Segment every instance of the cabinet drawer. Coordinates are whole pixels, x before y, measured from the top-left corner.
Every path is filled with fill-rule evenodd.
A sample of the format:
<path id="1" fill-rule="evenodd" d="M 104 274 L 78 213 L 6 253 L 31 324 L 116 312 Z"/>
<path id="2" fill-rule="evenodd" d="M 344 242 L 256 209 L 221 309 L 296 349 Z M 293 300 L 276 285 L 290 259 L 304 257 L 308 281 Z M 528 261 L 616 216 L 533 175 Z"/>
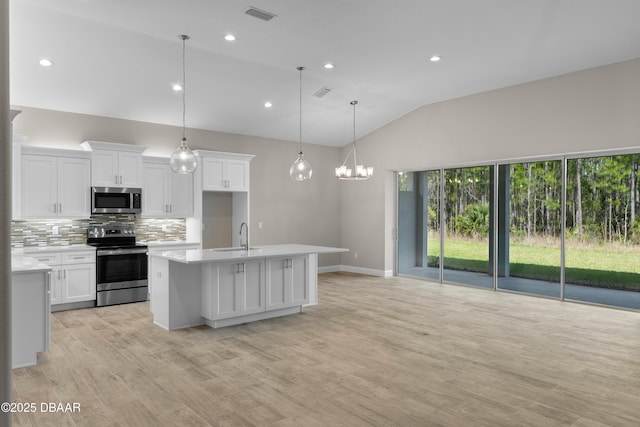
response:
<path id="1" fill-rule="evenodd" d="M 95 263 L 96 259 L 95 251 L 88 251 L 86 252 L 62 253 L 61 262 L 63 264 L 69 264 L 90 263 Z"/>
<path id="2" fill-rule="evenodd" d="M 30 256 L 45 264 L 52 266 L 56 266 L 60 264 L 61 260 L 60 253 L 48 253 L 46 254 L 27 254 Z"/>

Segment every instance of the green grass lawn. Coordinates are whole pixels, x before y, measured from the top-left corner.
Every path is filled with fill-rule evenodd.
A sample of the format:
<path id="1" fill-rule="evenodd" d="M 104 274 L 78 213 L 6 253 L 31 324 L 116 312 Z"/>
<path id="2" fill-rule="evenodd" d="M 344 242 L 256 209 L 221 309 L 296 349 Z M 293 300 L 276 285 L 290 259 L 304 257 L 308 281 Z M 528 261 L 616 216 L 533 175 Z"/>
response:
<path id="1" fill-rule="evenodd" d="M 566 283 L 580 284 L 584 285 L 618 289 L 640 290 L 640 251 L 621 250 L 614 247 L 568 247 L 566 251 Z M 511 243 L 509 256 L 511 276 L 556 282 L 560 281 L 560 247 L 550 247 Z M 444 250 L 444 268 L 480 272 L 489 272 L 488 242 L 446 239 Z M 428 246 L 429 266 L 438 266 L 439 240 L 430 239 Z"/>

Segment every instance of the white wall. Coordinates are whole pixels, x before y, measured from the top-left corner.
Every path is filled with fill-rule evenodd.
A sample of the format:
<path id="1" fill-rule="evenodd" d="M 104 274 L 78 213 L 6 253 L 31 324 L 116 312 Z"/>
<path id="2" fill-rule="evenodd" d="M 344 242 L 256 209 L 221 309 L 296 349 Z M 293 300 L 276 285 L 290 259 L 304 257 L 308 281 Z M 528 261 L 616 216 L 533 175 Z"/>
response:
<path id="1" fill-rule="evenodd" d="M 394 268 L 394 170 L 421 170 L 446 166 L 535 156 L 558 155 L 568 153 L 634 147 L 640 152 L 640 60 L 633 60 L 425 106 L 406 115 L 360 139 L 358 143 L 358 156 L 375 168 L 374 178 L 365 182 L 349 183 L 342 188 L 341 246 L 352 248 L 352 252 L 342 256 L 342 264 L 388 272 Z M 353 258 L 357 249 L 359 258 Z"/>

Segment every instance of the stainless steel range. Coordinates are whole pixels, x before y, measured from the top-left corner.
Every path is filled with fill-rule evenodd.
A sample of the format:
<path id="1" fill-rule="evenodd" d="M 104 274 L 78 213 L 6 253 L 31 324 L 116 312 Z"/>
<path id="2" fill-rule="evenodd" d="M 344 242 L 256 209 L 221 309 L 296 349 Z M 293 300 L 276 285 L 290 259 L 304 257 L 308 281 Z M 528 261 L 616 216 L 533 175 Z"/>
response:
<path id="1" fill-rule="evenodd" d="M 97 306 L 103 306 L 144 301 L 148 299 L 148 266 L 147 257 L 148 249 L 146 245 L 136 244 L 135 228 L 128 226 L 122 226 L 111 225 L 90 227 L 87 232 L 87 244 L 96 247 L 96 274 Z"/>

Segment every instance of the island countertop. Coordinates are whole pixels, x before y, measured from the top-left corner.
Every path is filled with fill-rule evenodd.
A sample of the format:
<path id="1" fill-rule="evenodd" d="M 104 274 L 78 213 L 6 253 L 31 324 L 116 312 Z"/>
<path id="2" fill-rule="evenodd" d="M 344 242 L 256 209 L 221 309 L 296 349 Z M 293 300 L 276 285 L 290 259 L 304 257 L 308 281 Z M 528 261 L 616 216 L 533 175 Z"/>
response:
<path id="1" fill-rule="evenodd" d="M 158 257 L 186 264 L 232 261 L 252 259 L 291 256 L 303 254 L 324 254 L 331 253 L 348 252 L 348 249 L 331 247 L 296 244 L 281 244 L 279 245 L 259 245 L 246 250 L 243 248 L 235 248 L 178 250 L 150 253 L 149 256 L 154 257 Z"/>

